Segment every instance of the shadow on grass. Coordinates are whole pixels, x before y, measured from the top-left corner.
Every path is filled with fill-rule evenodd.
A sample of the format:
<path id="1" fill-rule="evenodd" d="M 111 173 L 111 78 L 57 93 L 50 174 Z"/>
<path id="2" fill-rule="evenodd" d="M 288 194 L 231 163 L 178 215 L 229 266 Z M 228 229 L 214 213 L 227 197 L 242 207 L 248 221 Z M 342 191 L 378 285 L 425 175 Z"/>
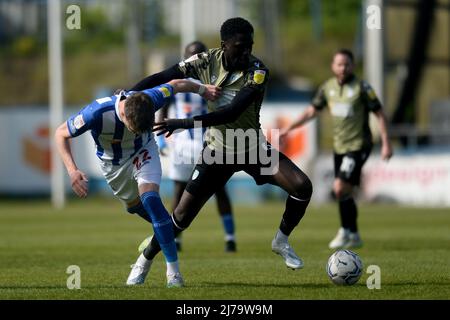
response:
<path id="1" fill-rule="evenodd" d="M 269 287 L 274 288 L 282 288 L 286 289 L 291 288 L 295 289 L 296 288 L 314 288 L 318 289 L 323 288 L 329 288 L 333 284 L 316 283 L 318 284 L 311 283 L 299 284 L 281 284 L 261 283 L 239 282 L 220 282 L 203 282 L 194 287 L 233 287 L 244 288 L 242 287 L 251 288 L 261 288 L 261 287 L 265 288 Z"/>
<path id="2" fill-rule="evenodd" d="M 0 290 L 15 290 L 19 289 L 37 290 L 41 289 L 52 290 L 71 290 L 66 287 L 68 286 L 61 285 L 63 286 L 55 285 L 19 285 L 1 286 L 0 284 Z M 128 288 L 131 286 L 121 285 L 91 285 L 85 286 L 81 285 L 81 289 L 121 289 Z M 74 290 L 75 293 L 78 290 Z"/>

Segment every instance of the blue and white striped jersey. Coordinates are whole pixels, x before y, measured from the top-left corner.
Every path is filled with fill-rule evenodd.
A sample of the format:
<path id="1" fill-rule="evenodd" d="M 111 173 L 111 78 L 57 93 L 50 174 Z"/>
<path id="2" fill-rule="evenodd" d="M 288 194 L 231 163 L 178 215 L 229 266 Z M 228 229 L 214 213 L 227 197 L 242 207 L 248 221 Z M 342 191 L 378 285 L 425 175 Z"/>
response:
<path id="1" fill-rule="evenodd" d="M 121 96 L 129 97 L 135 91 L 124 91 L 119 95 L 115 95 L 98 99 L 94 101 L 81 110 L 76 114 L 72 115 L 67 121 L 67 127 L 72 137 L 78 136 L 89 130 L 96 144 L 97 154 L 98 158 L 113 165 L 121 165 L 136 154 L 142 146 L 149 142 L 153 137 L 153 133 L 149 132 L 139 135 L 135 134 L 128 130 L 120 118 L 118 108 Z M 141 91 L 147 95 L 153 100 L 156 111 L 169 102 L 173 96 L 173 87 L 167 84 Z"/>

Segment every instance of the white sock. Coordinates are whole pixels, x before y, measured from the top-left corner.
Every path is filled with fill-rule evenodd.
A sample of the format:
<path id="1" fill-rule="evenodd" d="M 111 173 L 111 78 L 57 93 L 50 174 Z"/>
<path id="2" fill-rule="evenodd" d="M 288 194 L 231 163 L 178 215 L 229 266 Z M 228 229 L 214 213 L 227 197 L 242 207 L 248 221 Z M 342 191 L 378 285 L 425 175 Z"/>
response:
<path id="1" fill-rule="evenodd" d="M 235 241 L 235 236 L 232 234 L 226 234 L 225 237 L 225 241 Z"/>
<path id="2" fill-rule="evenodd" d="M 276 234 L 275 238 L 277 242 L 287 242 L 288 240 L 288 236 L 284 234 L 281 230 L 278 230 L 277 234 Z"/>
<path id="3" fill-rule="evenodd" d="M 152 264 L 153 260 L 149 260 L 145 258 L 145 257 L 142 252 L 142 254 L 138 257 L 138 261 L 137 259 L 136 264 L 144 266 L 148 266 Z"/>
<path id="4" fill-rule="evenodd" d="M 174 261 L 176 262 L 166 262 L 167 268 L 167 270 L 166 274 L 172 274 L 179 273 L 179 266 L 178 261 Z"/>

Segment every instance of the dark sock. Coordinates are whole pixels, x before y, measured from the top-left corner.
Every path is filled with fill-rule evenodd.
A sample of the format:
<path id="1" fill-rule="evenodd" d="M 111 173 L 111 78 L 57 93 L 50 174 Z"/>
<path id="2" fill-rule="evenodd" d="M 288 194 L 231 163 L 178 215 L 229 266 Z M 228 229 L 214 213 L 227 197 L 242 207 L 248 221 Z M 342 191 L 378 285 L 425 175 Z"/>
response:
<path id="1" fill-rule="evenodd" d="M 357 232 L 357 207 L 353 197 L 348 197 L 341 200 L 339 202 L 339 211 L 341 219 L 341 224 L 343 228 L 348 229 L 352 232 Z"/>
<path id="2" fill-rule="evenodd" d="M 310 199 L 305 200 L 296 198 L 290 195 L 289 195 L 286 201 L 286 206 L 281 223 L 280 224 L 280 229 L 285 235 L 289 236 L 292 231 L 298 224 L 304 215 L 307 207 L 309 203 Z"/>
<path id="3" fill-rule="evenodd" d="M 223 214 L 221 217 L 224 229 L 226 235 L 234 235 L 235 231 L 234 221 L 233 218 L 232 214 L 228 214 L 230 213 L 226 214 Z"/>

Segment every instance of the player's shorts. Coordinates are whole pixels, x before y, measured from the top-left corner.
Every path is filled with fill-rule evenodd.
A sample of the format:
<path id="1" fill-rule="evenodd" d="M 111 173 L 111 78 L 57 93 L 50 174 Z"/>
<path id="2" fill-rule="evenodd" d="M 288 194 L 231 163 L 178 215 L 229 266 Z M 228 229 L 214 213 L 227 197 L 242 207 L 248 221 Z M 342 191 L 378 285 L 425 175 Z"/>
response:
<path id="1" fill-rule="evenodd" d="M 233 161 L 226 161 L 226 157 L 223 153 L 218 153 L 212 150 L 207 145 L 202 151 L 201 156 L 193 171 L 190 179 L 186 187 L 188 192 L 195 196 L 211 195 L 221 189 L 235 172 L 243 171 L 253 177 L 257 185 L 261 185 L 267 183 L 274 183 L 273 175 L 277 172 L 279 161 L 287 158 L 284 154 L 275 149 L 268 143 L 265 142 L 260 145 L 257 152 L 260 156 L 256 157 L 252 154 L 247 153 L 239 159 L 236 154 Z M 224 161 L 215 163 L 211 163 L 211 157 L 218 159 L 223 159 Z M 240 161 L 244 156 L 246 161 Z"/>
<path id="2" fill-rule="evenodd" d="M 104 176 L 108 184 L 111 188 L 115 196 L 117 196 L 124 204 L 127 208 L 131 204 L 136 204 L 136 199 L 139 199 L 139 195 L 138 186 L 145 183 L 151 183 L 160 185 L 162 172 L 158 149 L 154 139 L 151 139 L 148 143 L 141 148 L 137 153 L 123 164 L 119 166 L 113 166 L 111 163 L 101 162 L 101 168 Z"/>
<path id="3" fill-rule="evenodd" d="M 169 179 L 176 181 L 187 182 L 191 176 L 193 170 L 201 154 L 203 146 L 201 141 L 197 140 L 187 139 L 175 139 L 172 144 L 170 156 Z"/>
<path id="4" fill-rule="evenodd" d="M 355 186 L 359 186 L 360 182 L 362 168 L 369 156 L 372 148 L 367 148 L 361 150 L 349 152 L 344 154 L 338 154 L 334 153 L 334 170 L 335 178 L 339 178 Z"/>

